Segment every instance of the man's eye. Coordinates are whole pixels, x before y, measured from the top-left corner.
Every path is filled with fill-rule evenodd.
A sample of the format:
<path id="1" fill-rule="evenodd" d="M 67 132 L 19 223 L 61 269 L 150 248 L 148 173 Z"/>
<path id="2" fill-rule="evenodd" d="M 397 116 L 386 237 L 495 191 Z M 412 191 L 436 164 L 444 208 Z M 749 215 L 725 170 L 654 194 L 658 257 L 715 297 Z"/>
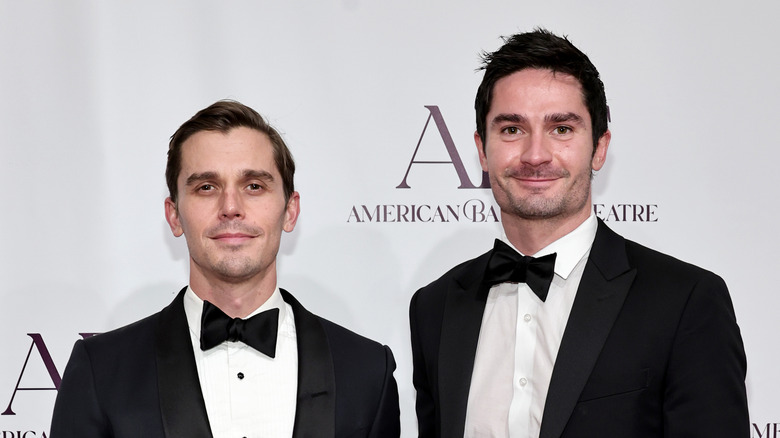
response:
<path id="1" fill-rule="evenodd" d="M 560 135 L 569 133 L 571 132 L 571 128 L 566 126 L 559 126 L 555 128 L 555 133 Z"/>
<path id="2" fill-rule="evenodd" d="M 519 129 L 517 127 L 512 126 L 504 128 L 504 132 L 508 134 L 515 134 L 519 133 Z"/>
<path id="3" fill-rule="evenodd" d="M 201 191 L 210 191 L 214 189 L 213 185 L 209 184 L 204 184 L 200 186 L 198 190 Z"/>
<path id="4" fill-rule="evenodd" d="M 256 183 L 251 183 L 253 184 L 249 184 L 248 187 L 249 189 L 254 191 L 263 189 L 261 185 Z"/>

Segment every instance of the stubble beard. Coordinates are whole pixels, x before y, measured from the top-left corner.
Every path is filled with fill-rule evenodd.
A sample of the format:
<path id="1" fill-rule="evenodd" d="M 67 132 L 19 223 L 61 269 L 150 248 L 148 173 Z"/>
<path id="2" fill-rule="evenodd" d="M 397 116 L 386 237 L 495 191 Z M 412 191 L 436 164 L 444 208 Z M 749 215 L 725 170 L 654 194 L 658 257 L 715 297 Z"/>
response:
<path id="1" fill-rule="evenodd" d="M 221 249 L 217 247 L 206 249 L 204 255 L 205 266 L 200 267 L 226 283 L 238 284 L 254 276 L 263 271 L 262 248 L 256 248 L 257 253 L 247 253 L 246 243 Z M 215 235 L 222 232 L 241 232 L 256 236 L 252 241 L 259 239 L 265 240 L 267 237 L 261 228 L 235 222 L 224 222 L 207 231 L 207 235 Z"/>
<path id="2" fill-rule="evenodd" d="M 231 254 L 210 262 L 212 272 L 219 278 L 226 282 L 235 284 L 240 283 L 257 274 L 262 271 L 260 260 L 254 260 L 250 257 L 245 255 Z"/>
<path id="3" fill-rule="evenodd" d="M 591 175 L 589 171 L 576 176 L 577 180 L 566 191 L 549 195 L 542 190 L 523 195 L 519 193 L 514 193 L 512 185 L 513 178 L 534 176 L 540 178 L 554 176 L 564 179 L 571 177 L 571 173 L 563 169 L 538 169 L 526 166 L 516 170 L 508 169 L 501 179 L 491 178 L 494 196 L 502 212 L 524 220 L 546 220 L 569 217 L 585 209 L 589 198 L 591 187 Z"/>
<path id="4" fill-rule="evenodd" d="M 272 263 L 262 260 L 263 256 L 260 250 L 255 253 L 249 254 L 242 252 L 247 250 L 241 246 L 237 246 L 229 248 L 227 252 L 219 251 L 212 249 L 202 253 L 202 257 L 194 258 L 191 253 L 192 261 L 204 275 L 212 276 L 226 283 L 233 284 L 239 284 L 253 277 L 263 273 Z"/>

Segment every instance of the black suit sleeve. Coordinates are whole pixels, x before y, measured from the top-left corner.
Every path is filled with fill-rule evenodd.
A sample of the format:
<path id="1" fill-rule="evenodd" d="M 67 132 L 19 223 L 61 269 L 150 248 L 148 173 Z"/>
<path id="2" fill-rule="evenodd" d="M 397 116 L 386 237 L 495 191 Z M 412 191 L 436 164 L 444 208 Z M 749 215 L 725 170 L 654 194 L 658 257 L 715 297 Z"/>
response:
<path id="1" fill-rule="evenodd" d="M 75 344 L 63 376 L 55 404 L 50 432 L 50 438 L 99 438 L 112 436 L 104 414 L 99 403 L 90 359 L 83 340 L 79 340 Z"/>
<path id="2" fill-rule="evenodd" d="M 384 346 L 385 358 L 385 374 L 380 401 L 369 437 L 372 438 L 398 438 L 400 435 L 400 418 L 399 401 L 397 385 L 393 375 L 396 366 L 392 352 L 389 347 Z"/>
<path id="3" fill-rule="evenodd" d="M 664 399 L 664 436 L 668 438 L 702 436 L 725 438 L 747 438 L 749 434 L 749 420 L 745 386 L 746 360 L 742 340 L 726 285 L 720 277 L 708 273 L 695 286 L 687 302 L 674 339 L 667 372 Z"/>
<path id="4" fill-rule="evenodd" d="M 423 345 L 423 339 L 430 337 L 421 332 L 426 331 L 426 321 L 430 322 L 434 327 L 438 318 L 429 314 L 427 319 L 422 317 L 419 313 L 424 311 L 420 303 L 421 290 L 413 296 L 410 305 L 410 320 L 411 342 L 413 358 L 413 383 L 416 390 L 416 411 L 418 423 L 418 437 L 436 437 L 436 424 L 435 401 L 433 395 L 431 376 L 428 375 L 428 362 L 436 360 L 430 356 L 435 355 L 435 351 L 429 351 Z M 427 352 L 429 357 L 424 357 Z"/>
<path id="5" fill-rule="evenodd" d="M 399 399 L 397 385 L 393 375 L 396 366 L 391 350 L 386 346 L 356 334 L 327 320 L 317 319 L 327 337 L 323 345 L 327 348 L 327 358 L 333 361 L 333 368 L 335 403 L 335 411 L 319 409 L 323 415 L 331 415 L 335 412 L 335 438 L 398 438 L 400 434 L 400 420 Z M 317 426 L 306 429 L 310 432 L 299 436 L 328 436 L 328 432 Z M 297 322 L 299 317 L 304 316 L 303 311 L 296 311 L 296 326 L 301 327 Z"/>

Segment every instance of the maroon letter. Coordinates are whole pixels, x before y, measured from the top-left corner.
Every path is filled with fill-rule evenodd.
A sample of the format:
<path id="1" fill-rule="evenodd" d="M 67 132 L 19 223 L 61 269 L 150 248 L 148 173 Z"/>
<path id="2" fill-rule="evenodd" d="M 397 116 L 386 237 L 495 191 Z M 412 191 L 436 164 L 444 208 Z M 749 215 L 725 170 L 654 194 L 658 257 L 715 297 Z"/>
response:
<path id="1" fill-rule="evenodd" d="M 450 134 L 438 106 L 425 106 L 430 112 L 406 172 L 402 181 L 396 188 L 410 188 L 406 181 L 412 165 L 416 163 L 423 164 L 452 164 L 455 168 L 461 184 L 458 188 L 486 188 L 490 188 L 490 184 L 488 174 L 483 171 L 481 184 L 477 187 L 470 180 Z M 414 161 L 431 118 L 433 117 L 451 160 L 452 161 Z"/>
<path id="2" fill-rule="evenodd" d="M 60 387 L 61 378 L 56 368 L 49 352 L 40 334 L 38 333 L 28 333 L 27 335 L 32 338 L 32 343 L 27 355 L 14 391 L 6 409 L 1 415 L 16 415 L 12 410 L 12 406 L 16 393 L 21 390 L 56 390 Z M 54 385 L 52 388 L 23 388 L 19 386 L 28 362 L 33 347 L 37 348 L 44 363 L 48 371 Z"/>

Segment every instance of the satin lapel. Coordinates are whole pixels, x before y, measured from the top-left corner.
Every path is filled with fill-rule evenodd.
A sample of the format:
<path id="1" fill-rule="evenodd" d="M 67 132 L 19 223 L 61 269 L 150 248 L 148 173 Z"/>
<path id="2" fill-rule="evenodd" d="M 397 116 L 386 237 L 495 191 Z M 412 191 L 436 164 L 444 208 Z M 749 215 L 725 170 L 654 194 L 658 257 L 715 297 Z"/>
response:
<path id="1" fill-rule="evenodd" d="M 489 288 L 480 284 L 490 252 L 474 260 L 474 262 L 463 274 L 453 280 L 447 294 L 443 317 L 438 366 L 438 376 L 441 429 L 441 436 L 446 437 L 463 436 L 464 432 L 467 403 L 482 318 Z"/>
<path id="2" fill-rule="evenodd" d="M 560 437 L 569 419 L 628 293 L 636 274 L 636 270 L 631 268 L 626 256 L 624 239 L 610 230 L 599 219 L 599 228 L 586 266 L 578 290 L 555 363 L 546 401 L 540 433 L 540 438 L 556 438 Z"/>
<path id="3" fill-rule="evenodd" d="M 293 309 L 297 338 L 298 362 L 298 377 L 297 402 L 293 438 L 314 437 L 321 437 L 326 438 L 335 436 L 335 376 L 332 358 L 328 342 L 324 329 L 316 316 L 309 312 L 287 291 L 280 289 L 283 298 Z"/>
<path id="4" fill-rule="evenodd" d="M 210 427 L 196 367 L 183 302 L 185 287 L 177 296 L 172 303 L 161 311 L 156 334 L 156 356 L 158 383 L 161 413 L 166 436 L 172 438 L 178 437 L 199 438 L 212 438 Z"/>

